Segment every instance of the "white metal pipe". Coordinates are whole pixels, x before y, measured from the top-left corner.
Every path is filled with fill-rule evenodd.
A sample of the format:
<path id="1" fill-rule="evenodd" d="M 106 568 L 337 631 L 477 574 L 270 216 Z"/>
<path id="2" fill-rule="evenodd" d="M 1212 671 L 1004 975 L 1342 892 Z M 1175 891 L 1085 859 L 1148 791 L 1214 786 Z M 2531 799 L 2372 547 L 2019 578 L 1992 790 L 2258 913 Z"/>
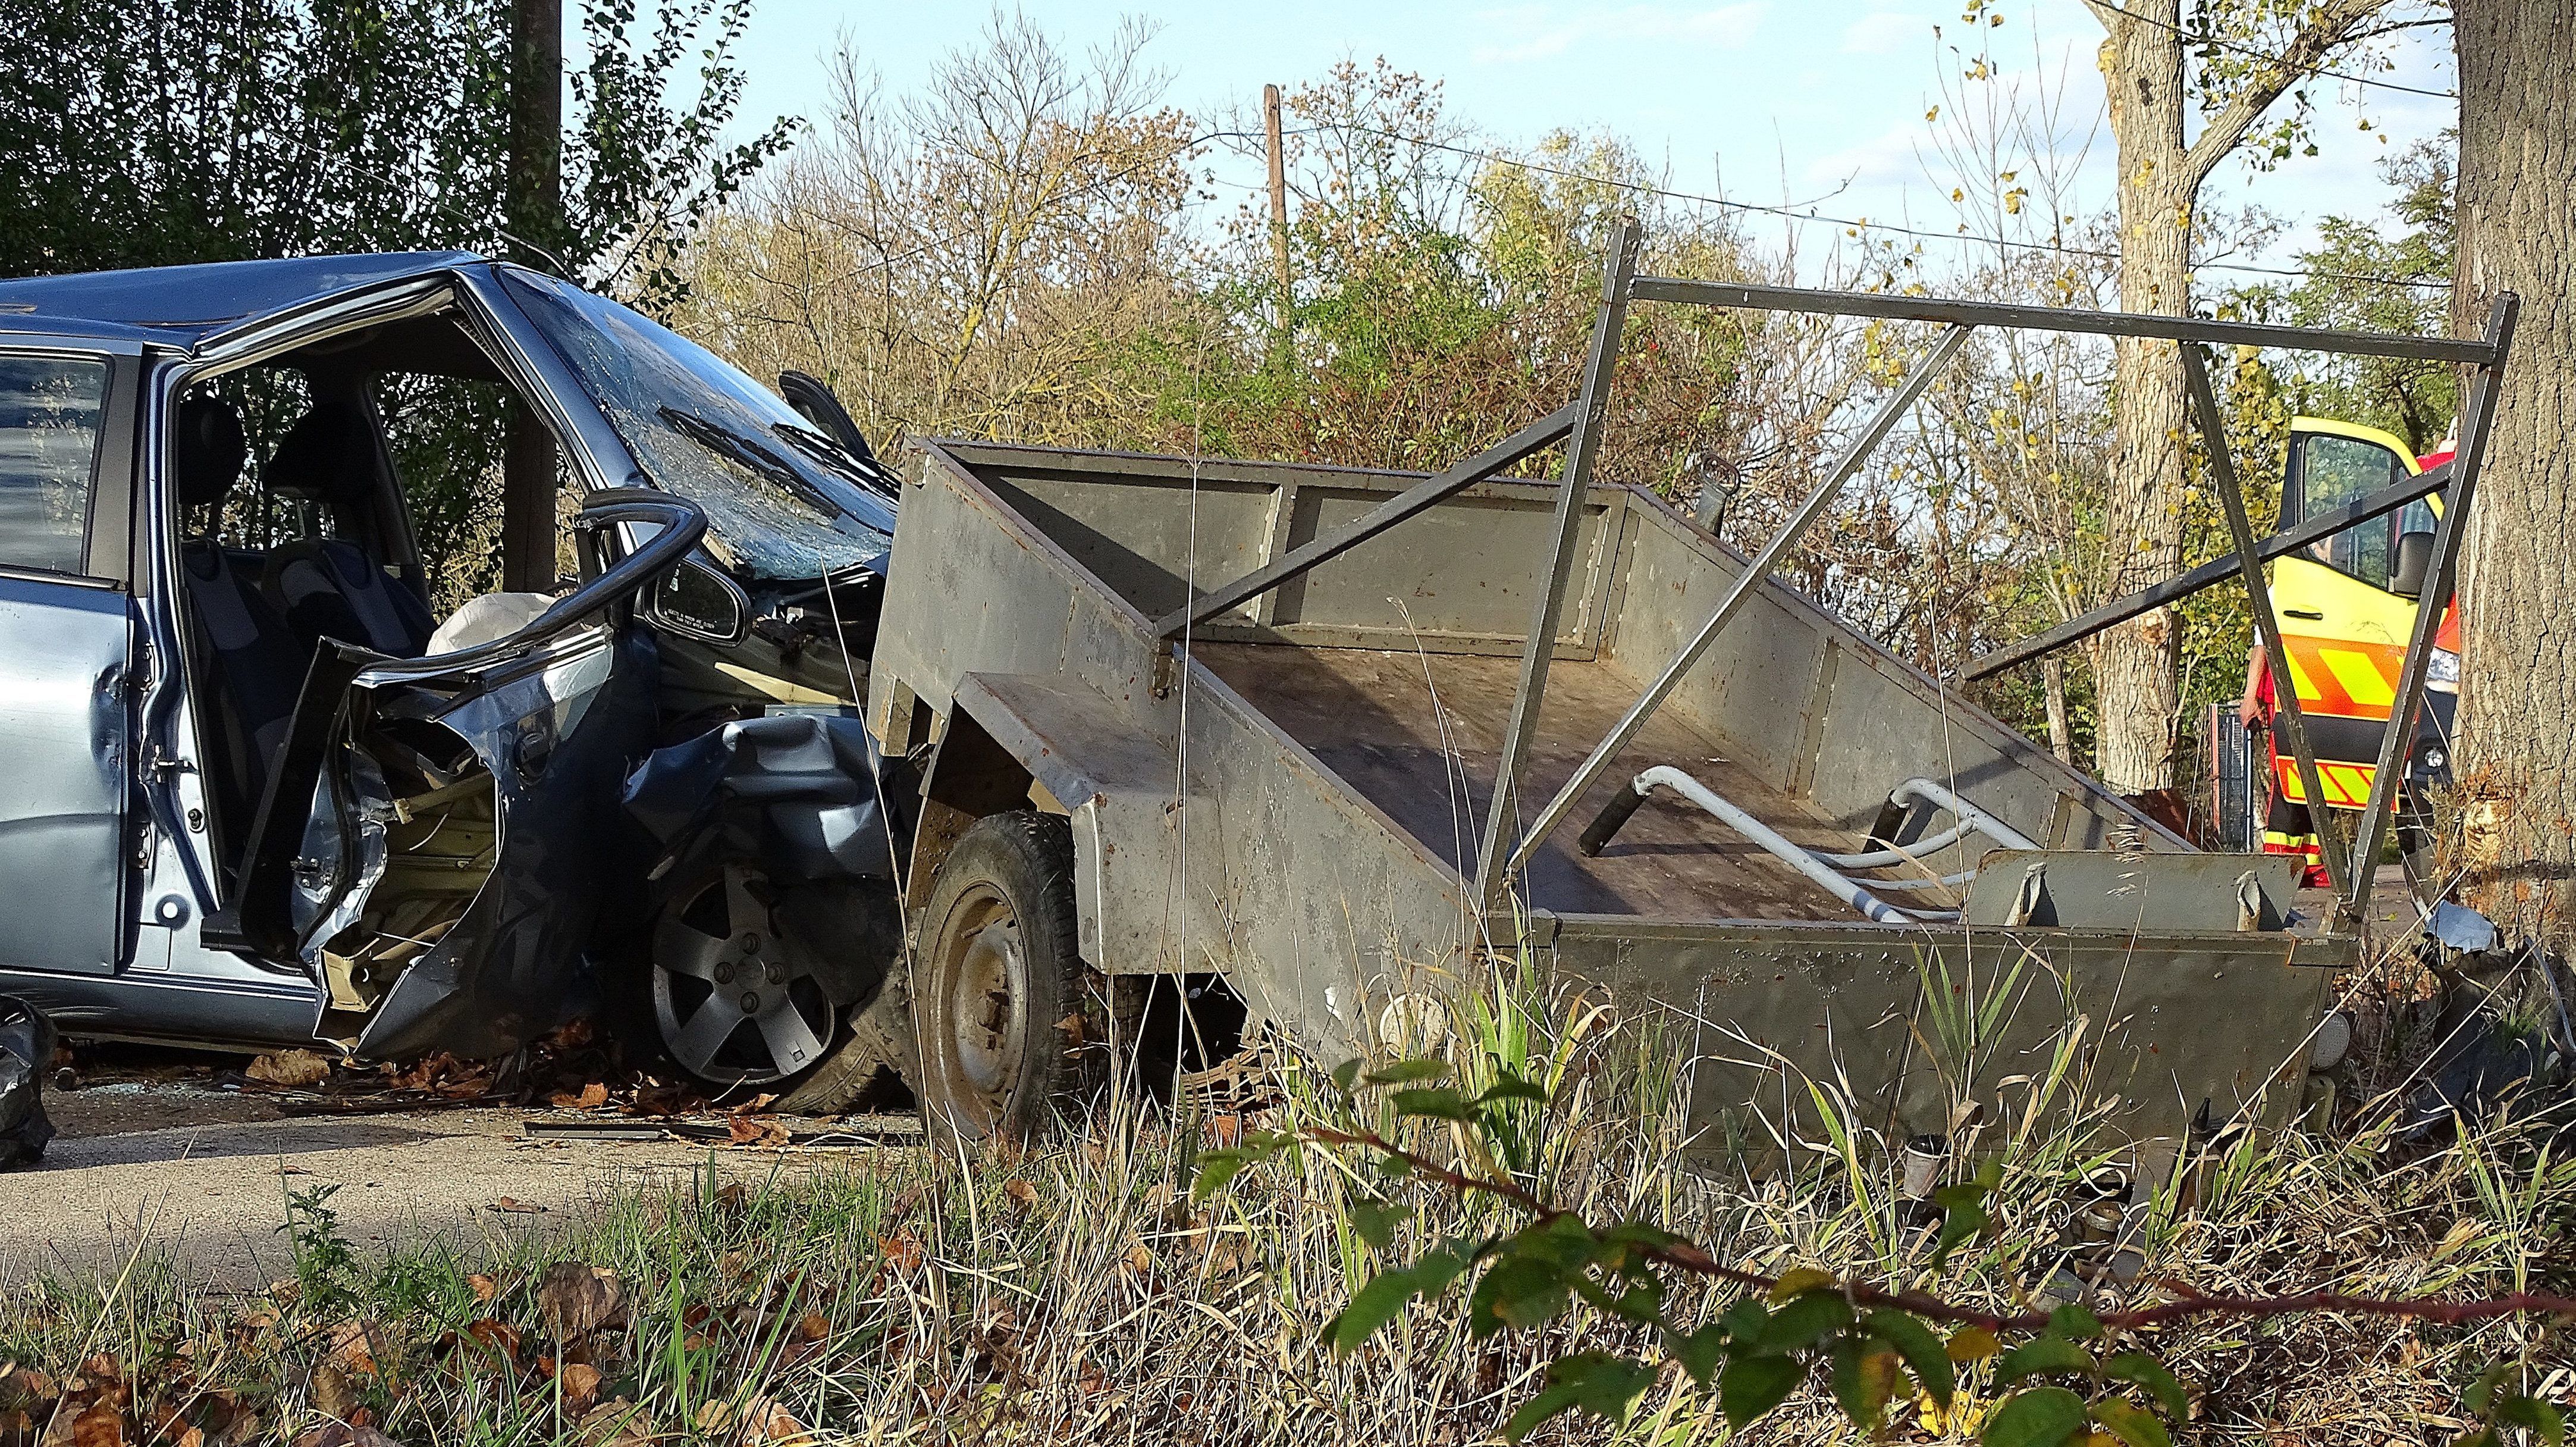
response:
<path id="1" fill-rule="evenodd" d="M 1918 861 L 1924 856 L 1950 846 L 1972 830 L 1972 825 L 1957 822 L 1949 828 L 1916 841 L 1902 849 L 1893 848 L 1854 854 L 1819 853 L 1817 857 L 1843 869 L 1880 868 Z"/>
<path id="2" fill-rule="evenodd" d="M 1787 863 L 1873 921 L 1885 923 L 1914 923 L 1917 915 L 1885 901 L 1819 861 L 1814 854 L 1782 836 L 1681 770 L 1670 766 L 1654 766 L 1636 775 L 1632 787 L 1641 797 L 1658 786 L 1672 789 L 1767 851 Z"/>
<path id="3" fill-rule="evenodd" d="M 1961 824 L 1980 832 L 2009 848 L 2024 850 L 2040 850 L 2042 846 L 1961 798 L 1946 787 L 1930 779 L 1918 777 L 1903 782 L 1892 792 L 1891 799 L 1900 804 L 1917 798 L 1926 800 L 1952 813 Z"/>

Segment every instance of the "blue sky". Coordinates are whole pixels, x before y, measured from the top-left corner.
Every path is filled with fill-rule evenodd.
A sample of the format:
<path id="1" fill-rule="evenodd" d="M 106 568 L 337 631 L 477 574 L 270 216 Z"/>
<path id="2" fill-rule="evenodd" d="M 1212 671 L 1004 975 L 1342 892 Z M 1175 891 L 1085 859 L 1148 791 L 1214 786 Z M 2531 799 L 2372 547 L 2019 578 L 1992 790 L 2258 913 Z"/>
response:
<path id="1" fill-rule="evenodd" d="M 1072 51 L 1106 39 L 1126 15 L 1158 27 L 1147 57 L 1170 77 L 1166 100 L 1199 112 L 1256 104 L 1263 82 L 1299 83 L 1344 58 L 1387 60 L 1443 81 L 1450 112 L 1493 140 L 1525 144 L 1556 128 L 1615 133 L 1668 171 L 1672 187 L 1759 202 L 1812 201 L 1820 212 L 1951 230 L 1950 181 L 1925 174 L 1934 128 L 1923 115 L 1958 64 L 1933 28 L 1961 40 L 1960 0 L 1730 0 L 1716 4 L 1626 0 L 1323 0 L 1254 6 L 1028 0 L 1021 8 Z M 974 44 L 991 8 L 955 0 L 760 0 L 742 58 L 750 75 L 747 116 L 826 114 L 830 55 L 844 38 L 894 92 L 949 50 Z M 2258 177 L 2233 161 L 2220 172 L 2215 201 L 2256 201 L 2293 225 L 2264 260 L 2285 260 L 2324 213 L 2375 213 L 2387 197 L 2374 162 L 2453 123 L 2455 102 L 2324 80 L 2317 84 L 2319 154 Z M 2076 0 L 1997 0 L 2007 23 L 1989 34 L 2006 83 L 2057 93 L 2065 141 L 2090 144 L 2078 194 L 2085 205 L 2107 201 L 2112 154 L 2093 57 L 2101 30 Z M 2447 31 L 2426 28 L 2396 39 L 2383 78 L 2439 92 L 2454 88 Z M 1755 238 L 1776 243 L 1783 223 L 1762 222 Z M 1811 249 L 1830 241 L 1829 228 L 1812 228 Z"/>

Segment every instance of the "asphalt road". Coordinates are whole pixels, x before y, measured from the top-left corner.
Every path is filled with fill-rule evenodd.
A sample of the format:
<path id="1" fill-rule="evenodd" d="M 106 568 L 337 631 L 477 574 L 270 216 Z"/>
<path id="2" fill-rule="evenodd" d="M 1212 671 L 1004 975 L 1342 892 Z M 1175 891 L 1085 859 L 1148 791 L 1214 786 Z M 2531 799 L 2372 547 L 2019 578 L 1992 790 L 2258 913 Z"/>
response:
<path id="1" fill-rule="evenodd" d="M 266 1100 L 184 1082 L 126 1081 L 46 1093 L 46 1105 L 60 1133 L 41 1165 L 0 1174 L 0 1286 L 13 1287 L 39 1275 L 114 1275 L 138 1252 L 168 1252 L 187 1275 L 219 1287 L 252 1289 L 291 1273 L 287 1242 L 279 1233 L 287 1192 L 330 1181 L 342 1186 L 331 1201 L 346 1237 L 363 1248 L 438 1236 L 463 1246 L 556 1229 L 595 1210 L 611 1192 L 682 1184 L 711 1165 L 728 1181 L 847 1162 L 848 1150 L 717 1148 L 689 1141 L 531 1140 L 526 1122 L 546 1112 L 482 1108 L 345 1116 L 288 1115 Z"/>

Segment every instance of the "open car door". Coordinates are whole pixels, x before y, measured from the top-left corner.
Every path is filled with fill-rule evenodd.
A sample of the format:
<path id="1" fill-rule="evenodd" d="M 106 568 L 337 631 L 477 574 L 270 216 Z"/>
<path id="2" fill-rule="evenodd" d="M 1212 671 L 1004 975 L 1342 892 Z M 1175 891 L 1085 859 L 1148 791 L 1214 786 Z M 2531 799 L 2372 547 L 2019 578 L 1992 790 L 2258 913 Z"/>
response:
<path id="1" fill-rule="evenodd" d="M 586 946 L 614 850 L 623 770 L 649 743 L 652 715 L 650 666 L 620 667 L 640 645 L 629 622 L 637 602 L 700 542 L 706 518 L 688 499 L 640 487 L 590 493 L 576 526 L 595 536 L 641 540 L 518 631 L 486 643 L 416 659 L 395 659 L 331 639 L 317 652 L 250 828 L 236 895 L 203 922 L 206 944 L 305 967 L 325 989 L 366 1055 L 393 1057 L 437 1041 L 444 1049 L 499 1048 L 549 1026 Z"/>

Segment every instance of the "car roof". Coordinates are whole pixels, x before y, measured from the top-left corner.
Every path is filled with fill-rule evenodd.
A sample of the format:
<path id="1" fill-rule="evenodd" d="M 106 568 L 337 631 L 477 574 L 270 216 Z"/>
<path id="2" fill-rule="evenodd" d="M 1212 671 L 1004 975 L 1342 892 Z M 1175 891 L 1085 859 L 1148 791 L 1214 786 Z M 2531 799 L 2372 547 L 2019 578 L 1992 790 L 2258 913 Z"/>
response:
<path id="1" fill-rule="evenodd" d="M 12 332 L 128 339 L 187 348 L 216 331 L 321 297 L 484 260 L 471 252 L 445 251 L 318 256 L 53 275 L 0 281 L 0 334 Z"/>

